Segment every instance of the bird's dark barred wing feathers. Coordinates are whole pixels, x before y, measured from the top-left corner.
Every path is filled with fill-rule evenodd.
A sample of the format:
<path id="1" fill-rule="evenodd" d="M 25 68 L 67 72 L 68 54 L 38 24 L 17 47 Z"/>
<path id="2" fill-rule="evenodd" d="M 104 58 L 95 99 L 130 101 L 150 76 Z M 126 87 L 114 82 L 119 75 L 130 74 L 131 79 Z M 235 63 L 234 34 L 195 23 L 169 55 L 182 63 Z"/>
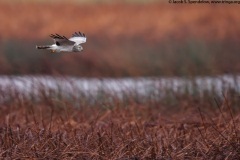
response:
<path id="1" fill-rule="evenodd" d="M 84 33 L 78 32 L 76 32 L 72 34 L 72 37 L 86 37 Z"/>
<path id="2" fill-rule="evenodd" d="M 70 40 L 64 36 L 60 36 L 59 34 L 54 34 L 56 35 L 52 34 L 49 36 L 54 39 L 54 43 L 55 42 L 57 46 L 64 46 L 68 45 L 66 46 L 70 45 L 74 45 L 75 43 L 75 42 Z"/>
<path id="3" fill-rule="evenodd" d="M 71 38 L 69 38 L 69 39 L 64 36 L 60 36 L 59 34 L 52 34 L 49 36 L 55 40 L 53 41 L 57 44 L 56 45 L 60 46 L 69 45 L 78 45 L 82 43 L 85 43 L 86 41 L 86 35 L 84 33 L 78 32 L 74 32 L 76 33 L 73 33 Z"/>

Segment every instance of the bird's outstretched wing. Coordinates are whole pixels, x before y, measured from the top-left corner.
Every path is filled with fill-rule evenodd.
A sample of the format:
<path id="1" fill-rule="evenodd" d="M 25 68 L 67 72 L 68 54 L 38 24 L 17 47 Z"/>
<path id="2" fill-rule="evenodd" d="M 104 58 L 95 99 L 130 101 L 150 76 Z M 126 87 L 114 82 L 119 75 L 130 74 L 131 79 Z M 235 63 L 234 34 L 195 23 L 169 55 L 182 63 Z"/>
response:
<path id="1" fill-rule="evenodd" d="M 65 46 L 74 45 L 75 43 L 75 42 L 70 40 L 64 36 L 60 36 L 59 34 L 54 34 L 56 35 L 52 34 L 51 33 L 50 37 L 53 38 L 55 44 L 56 43 L 57 46 Z"/>
<path id="2" fill-rule="evenodd" d="M 78 45 L 86 42 L 86 38 L 87 39 L 85 34 L 80 32 L 77 32 L 73 33 L 71 38 L 69 38 L 69 40 L 75 42 L 76 44 L 74 45 Z"/>

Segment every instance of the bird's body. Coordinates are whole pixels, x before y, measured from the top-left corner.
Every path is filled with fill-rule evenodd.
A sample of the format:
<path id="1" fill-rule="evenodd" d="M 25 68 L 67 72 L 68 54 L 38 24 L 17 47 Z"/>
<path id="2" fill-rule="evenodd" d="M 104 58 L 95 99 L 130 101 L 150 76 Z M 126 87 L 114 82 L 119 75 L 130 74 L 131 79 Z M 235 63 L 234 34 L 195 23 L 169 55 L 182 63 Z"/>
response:
<path id="1" fill-rule="evenodd" d="M 37 49 L 44 49 L 51 50 L 53 52 L 79 52 L 83 50 L 83 47 L 79 44 L 85 43 L 86 41 L 86 37 L 84 33 L 79 32 L 75 32 L 72 36 L 70 39 L 69 37 L 69 39 L 64 36 L 61 36 L 57 34 L 51 34 L 50 37 L 53 38 L 53 39 L 55 43 L 51 45 L 43 46 L 36 46 Z"/>

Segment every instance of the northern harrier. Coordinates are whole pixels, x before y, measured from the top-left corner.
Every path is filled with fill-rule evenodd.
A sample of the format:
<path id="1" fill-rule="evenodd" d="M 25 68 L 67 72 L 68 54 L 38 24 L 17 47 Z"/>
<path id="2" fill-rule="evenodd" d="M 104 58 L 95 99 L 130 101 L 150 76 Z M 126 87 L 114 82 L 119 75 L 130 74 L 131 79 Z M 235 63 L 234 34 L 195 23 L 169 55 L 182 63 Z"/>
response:
<path id="1" fill-rule="evenodd" d="M 36 46 L 37 49 L 47 49 L 52 51 L 50 52 L 79 52 L 83 50 L 83 47 L 79 44 L 85 43 L 86 41 L 86 37 L 84 33 L 79 32 L 75 32 L 72 36 L 70 39 L 69 37 L 69 39 L 64 36 L 60 36 L 59 34 L 51 34 L 50 37 L 53 38 L 54 42 L 55 43 L 51 45 L 41 46 Z"/>

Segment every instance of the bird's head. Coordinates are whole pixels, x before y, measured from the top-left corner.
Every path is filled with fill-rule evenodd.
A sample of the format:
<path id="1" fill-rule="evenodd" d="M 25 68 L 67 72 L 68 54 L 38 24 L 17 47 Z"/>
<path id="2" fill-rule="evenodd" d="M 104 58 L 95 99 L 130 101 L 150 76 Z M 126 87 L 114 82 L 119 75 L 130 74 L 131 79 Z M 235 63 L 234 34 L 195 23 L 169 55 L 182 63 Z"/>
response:
<path id="1" fill-rule="evenodd" d="M 83 47 L 80 45 L 75 45 L 73 48 L 73 52 L 79 52 L 83 50 Z"/>

